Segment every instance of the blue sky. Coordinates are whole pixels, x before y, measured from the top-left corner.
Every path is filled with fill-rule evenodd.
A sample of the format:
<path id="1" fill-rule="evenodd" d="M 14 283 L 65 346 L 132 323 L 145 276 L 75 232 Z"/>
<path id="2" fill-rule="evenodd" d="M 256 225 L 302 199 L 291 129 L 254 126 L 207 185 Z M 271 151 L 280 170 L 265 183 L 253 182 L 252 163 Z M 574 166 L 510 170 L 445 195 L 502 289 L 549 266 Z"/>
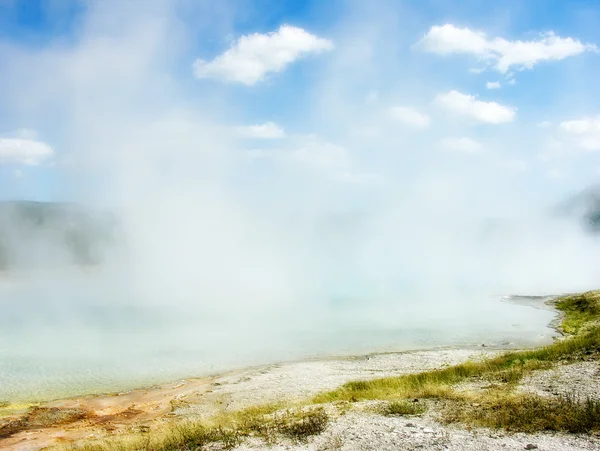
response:
<path id="1" fill-rule="evenodd" d="M 125 195 L 137 196 L 177 182 L 198 190 L 207 177 L 236 198 L 263 205 L 369 205 L 384 198 L 480 207 L 485 214 L 497 209 L 550 204 L 595 182 L 600 176 L 600 92 L 596 76 L 600 71 L 600 5 L 594 1 L 371 1 L 147 1 L 130 1 L 4 0 L 0 2 L 0 162 L 0 198 L 115 203 Z"/>

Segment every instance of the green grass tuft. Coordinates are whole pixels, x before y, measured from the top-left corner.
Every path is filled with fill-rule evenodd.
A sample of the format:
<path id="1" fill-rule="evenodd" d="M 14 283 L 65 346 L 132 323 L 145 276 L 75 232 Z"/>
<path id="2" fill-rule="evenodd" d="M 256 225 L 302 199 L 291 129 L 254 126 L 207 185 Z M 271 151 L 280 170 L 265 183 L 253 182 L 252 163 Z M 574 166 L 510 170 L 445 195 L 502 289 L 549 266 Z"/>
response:
<path id="1" fill-rule="evenodd" d="M 600 401 L 589 399 L 582 402 L 571 397 L 551 398 L 545 398 L 533 395 L 522 395 L 504 394 L 500 396 L 485 396 L 476 403 L 461 402 L 450 404 L 444 413 L 443 418 L 447 423 L 460 422 L 490 428 L 501 428 L 509 431 L 529 433 L 546 430 L 579 433 L 589 432 L 600 428 Z"/>
<path id="2" fill-rule="evenodd" d="M 404 416 L 421 415 L 426 411 L 426 407 L 422 403 L 418 402 L 396 401 L 393 402 L 385 403 L 377 409 L 377 412 L 383 415 L 388 416 Z"/>
<path id="3" fill-rule="evenodd" d="M 308 411 L 293 412 L 289 411 L 276 420 L 275 424 L 278 432 L 283 435 L 295 441 L 303 442 L 313 435 L 317 435 L 323 432 L 329 423 L 329 418 L 324 409 L 320 408 Z"/>

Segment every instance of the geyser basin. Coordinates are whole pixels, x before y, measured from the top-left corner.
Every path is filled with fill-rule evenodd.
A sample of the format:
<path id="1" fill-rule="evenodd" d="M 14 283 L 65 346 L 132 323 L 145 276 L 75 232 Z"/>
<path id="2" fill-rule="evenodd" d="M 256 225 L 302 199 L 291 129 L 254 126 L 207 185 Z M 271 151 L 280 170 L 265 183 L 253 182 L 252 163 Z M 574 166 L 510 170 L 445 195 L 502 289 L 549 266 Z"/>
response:
<path id="1" fill-rule="evenodd" d="M 5 312 L 0 320 L 0 401 L 28 401 L 92 393 L 120 391 L 155 383 L 202 375 L 244 366 L 320 356 L 403 350 L 444 346 L 498 345 L 511 346 L 532 346 L 550 342 L 554 332 L 547 326 L 555 316 L 553 312 L 500 301 L 500 297 L 485 297 L 476 302 L 471 300 L 440 302 L 439 297 L 428 301 L 426 297 L 416 298 L 414 292 L 383 301 L 364 300 L 324 299 L 320 302 L 289 303 L 267 314 L 264 309 L 241 308 L 222 311 L 211 309 L 211 302 L 201 302 L 195 307 L 174 304 L 169 306 L 110 300 L 108 296 L 119 290 L 102 288 L 102 278 L 87 276 L 66 291 L 55 276 L 52 288 L 44 282 L 4 281 L 1 294 Z"/>

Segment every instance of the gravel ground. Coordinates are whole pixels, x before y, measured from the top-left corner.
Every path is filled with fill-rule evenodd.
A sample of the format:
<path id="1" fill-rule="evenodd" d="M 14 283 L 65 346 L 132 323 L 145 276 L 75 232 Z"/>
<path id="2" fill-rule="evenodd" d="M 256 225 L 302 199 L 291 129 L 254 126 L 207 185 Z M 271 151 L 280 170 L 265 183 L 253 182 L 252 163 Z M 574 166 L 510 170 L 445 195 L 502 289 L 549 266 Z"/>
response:
<path id="1" fill-rule="evenodd" d="M 469 359 L 479 359 L 497 354 L 502 351 L 485 351 L 478 349 L 443 349 L 439 350 L 417 351 L 399 353 L 377 354 L 348 358 L 315 360 L 283 364 L 229 373 L 214 379 L 211 393 L 202 400 L 209 398 L 217 401 L 216 405 L 227 410 L 236 410 L 250 406 L 283 400 L 290 401 L 305 399 L 326 390 L 332 390 L 349 381 L 362 380 L 420 372 L 461 363 Z M 190 405 L 181 407 L 174 412 L 178 415 L 186 416 L 193 415 L 208 416 L 214 413 L 214 403 L 201 402 L 197 403 L 190 399 Z"/>
<path id="2" fill-rule="evenodd" d="M 549 451 L 600 450 L 600 436 L 551 433 L 521 434 L 477 428 L 468 429 L 457 425 L 443 425 L 435 421 L 435 408 L 422 417 L 387 417 L 366 411 L 352 411 L 333 420 L 325 432 L 304 444 L 285 443 L 269 446 L 260 440 L 251 440 L 236 449 L 243 450 L 312 450 L 316 451 L 335 450 L 448 450 L 467 451 L 536 449 Z M 302 399 L 322 391 L 335 388 L 348 381 L 412 373 L 453 365 L 469 359 L 478 359 L 491 356 L 502 351 L 473 349 L 438 350 L 375 355 L 344 359 L 300 362 L 238 372 L 214 379 L 212 395 L 221 400 L 223 409 L 231 410 L 282 399 Z M 579 395 L 599 397 L 600 393 L 599 362 L 584 362 L 537 373 L 527 378 L 519 389 L 552 396 L 556 393 L 575 393 Z M 187 406 L 176 413 L 184 416 L 215 413 L 203 408 L 203 404 Z M 464 383 L 464 390 L 478 390 L 489 382 Z M 361 409 L 360 404 L 354 404 L 355 408 Z"/>
<path id="3" fill-rule="evenodd" d="M 274 451 L 287 450 L 310 450 L 314 451 L 337 450 L 357 451 L 370 450 L 386 451 L 390 450 L 425 450 L 429 451 L 454 450 L 458 451 L 515 450 L 536 449 L 542 451 L 565 451 L 600 450 L 600 438 L 584 435 L 559 434 L 555 433 L 531 434 L 510 434 L 482 429 L 467 430 L 463 428 L 444 426 L 427 417 L 419 418 L 387 417 L 364 413 L 348 413 L 337 420 L 322 434 L 311 442 L 303 445 L 283 444 L 268 448 Z M 262 442 L 257 441 L 253 443 L 248 443 L 236 449 L 241 451 L 262 450 L 267 448 Z"/>
<path id="4" fill-rule="evenodd" d="M 537 372 L 525 378 L 519 388 L 520 391 L 548 397 L 565 396 L 572 396 L 578 399 L 583 399 L 590 398 L 600 400 L 600 362 L 596 361 L 589 361 L 578 363 L 565 365 L 561 365 L 553 369 Z"/>

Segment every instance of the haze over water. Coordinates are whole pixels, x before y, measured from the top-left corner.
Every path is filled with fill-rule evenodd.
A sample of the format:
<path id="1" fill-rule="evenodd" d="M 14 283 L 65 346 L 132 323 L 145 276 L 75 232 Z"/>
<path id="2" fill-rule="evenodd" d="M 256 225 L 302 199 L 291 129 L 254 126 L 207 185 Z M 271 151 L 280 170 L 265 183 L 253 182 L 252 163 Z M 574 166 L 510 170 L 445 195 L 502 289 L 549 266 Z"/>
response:
<path id="1" fill-rule="evenodd" d="M 292 313 L 264 322 L 248 314 L 238 317 L 214 317 L 207 311 L 177 312 L 177 305 L 170 308 L 121 303 L 118 307 L 102 301 L 102 290 L 91 281 L 82 285 L 90 292 L 70 293 L 72 303 L 62 300 L 63 306 L 69 304 L 68 316 L 55 306 L 28 306 L 27 287 L 3 288 L 2 300 L 14 303 L 0 322 L 0 399 L 14 401 L 44 399 L 93 393 L 120 391 L 155 383 L 208 374 L 250 365 L 274 363 L 302 358 L 389 351 L 397 351 L 456 345 L 478 346 L 484 343 L 490 345 L 530 346 L 548 343 L 554 334 L 547 326 L 554 315 L 548 311 L 502 302 L 499 298 L 485 299 L 465 310 L 464 306 L 440 316 L 428 315 L 419 308 L 395 309 L 393 318 L 377 319 L 372 316 L 380 313 L 361 306 L 336 305 L 330 308 L 323 308 L 312 317 L 300 318 Z M 466 314 L 481 318 L 477 322 L 465 321 Z M 399 294 L 396 304 L 406 305 Z"/>

